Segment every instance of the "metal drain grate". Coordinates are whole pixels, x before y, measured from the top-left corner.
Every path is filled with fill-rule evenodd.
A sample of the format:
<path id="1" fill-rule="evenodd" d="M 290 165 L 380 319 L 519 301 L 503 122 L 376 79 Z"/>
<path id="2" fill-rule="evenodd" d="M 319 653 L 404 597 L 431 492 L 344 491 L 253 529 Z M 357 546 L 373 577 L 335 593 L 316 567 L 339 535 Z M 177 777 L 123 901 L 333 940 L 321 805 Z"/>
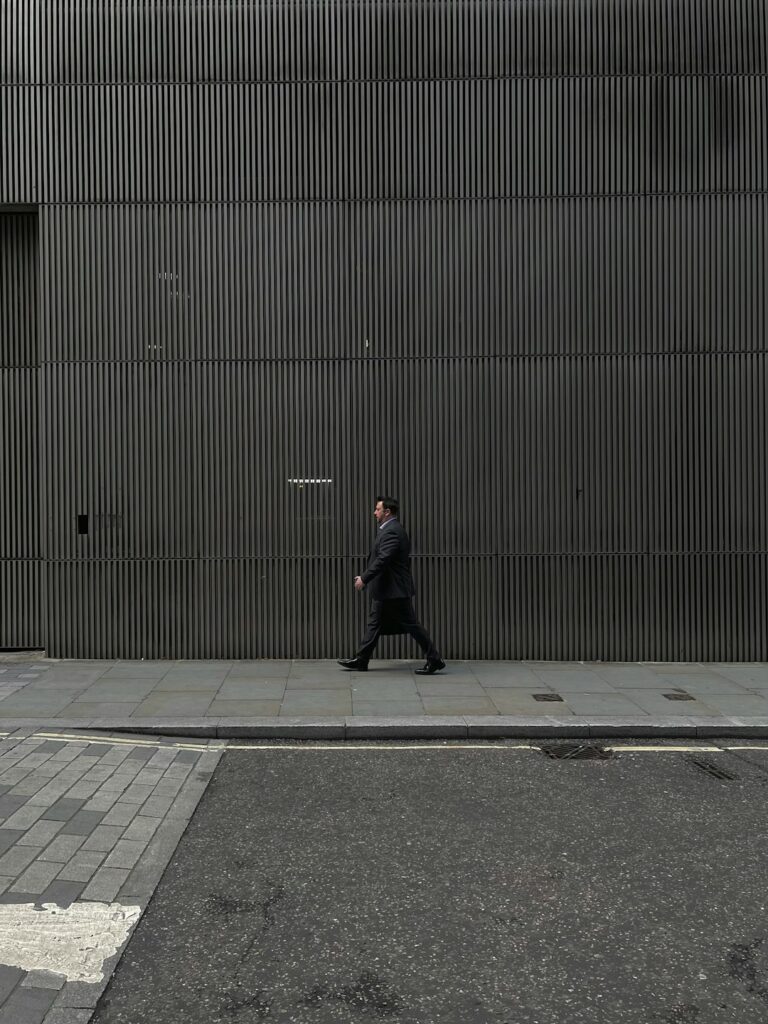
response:
<path id="1" fill-rule="evenodd" d="M 666 693 L 662 695 L 667 699 L 673 701 L 691 701 L 696 699 L 689 694 L 684 692 L 675 692 L 673 693 Z"/>
<path id="2" fill-rule="evenodd" d="M 563 698 L 559 694 L 553 693 L 545 693 L 541 694 L 533 694 L 533 699 L 540 702 L 563 702 Z"/>
<path id="3" fill-rule="evenodd" d="M 694 758 L 690 758 L 690 763 L 700 770 L 715 778 L 722 780 L 738 780 L 739 776 L 728 771 L 712 762 Z"/>
<path id="4" fill-rule="evenodd" d="M 543 745 L 540 749 L 549 757 L 553 759 L 609 759 L 613 757 L 613 752 L 599 745 L 577 744 L 556 744 L 552 745 Z"/>

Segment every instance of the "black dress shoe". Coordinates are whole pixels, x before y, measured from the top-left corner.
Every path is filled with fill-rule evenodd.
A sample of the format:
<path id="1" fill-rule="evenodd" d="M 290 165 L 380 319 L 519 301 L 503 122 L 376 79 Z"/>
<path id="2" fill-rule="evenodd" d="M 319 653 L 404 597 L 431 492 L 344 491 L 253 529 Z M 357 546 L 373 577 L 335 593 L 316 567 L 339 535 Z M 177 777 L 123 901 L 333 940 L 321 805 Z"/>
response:
<path id="1" fill-rule="evenodd" d="M 445 668 L 446 667 L 445 662 L 441 659 L 431 661 L 427 661 L 423 668 L 415 670 L 415 674 L 422 675 L 431 675 Z"/>
<path id="2" fill-rule="evenodd" d="M 368 666 L 366 662 L 364 662 L 357 658 L 347 660 L 338 660 L 338 664 L 347 670 L 366 671 Z"/>

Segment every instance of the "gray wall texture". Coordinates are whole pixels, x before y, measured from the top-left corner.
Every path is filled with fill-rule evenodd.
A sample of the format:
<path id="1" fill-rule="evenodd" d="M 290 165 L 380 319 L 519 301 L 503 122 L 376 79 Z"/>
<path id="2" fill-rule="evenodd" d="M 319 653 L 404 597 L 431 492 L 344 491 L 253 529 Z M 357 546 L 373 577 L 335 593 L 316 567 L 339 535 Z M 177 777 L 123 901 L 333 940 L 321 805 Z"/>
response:
<path id="1" fill-rule="evenodd" d="M 655 660 L 765 660 L 768 656 L 768 469 L 766 243 L 768 164 L 768 15 L 764 0 L 511 0 L 504 2 L 210 2 L 13 0 L 0 6 L 0 430 L 0 647 L 41 646 L 59 657 L 329 657 L 350 654 L 363 624 L 364 602 L 350 587 L 371 542 L 376 493 L 399 495 L 414 545 L 419 612 L 448 658 Z M 415 656 L 411 643 L 393 637 L 381 653 Z"/>

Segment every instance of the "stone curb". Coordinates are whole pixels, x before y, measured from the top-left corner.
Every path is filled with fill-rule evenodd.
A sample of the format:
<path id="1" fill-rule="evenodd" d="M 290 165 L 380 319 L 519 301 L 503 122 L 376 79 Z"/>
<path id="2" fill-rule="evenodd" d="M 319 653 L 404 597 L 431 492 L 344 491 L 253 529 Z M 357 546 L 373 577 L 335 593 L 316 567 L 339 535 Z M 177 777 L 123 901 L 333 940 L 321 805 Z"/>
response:
<path id="1" fill-rule="evenodd" d="M 546 738 L 569 737 L 683 737 L 702 738 L 718 736 L 768 738 L 768 717 L 720 717 L 694 718 L 682 716 L 605 717 L 499 716 L 416 716 L 397 718 L 353 716 L 342 717 L 248 718 L 141 718 L 64 720 L 60 719 L 0 719 L 0 731 L 10 732 L 19 728 L 62 732 L 88 730 L 106 732 L 211 738 L 270 739 L 313 739 L 336 740 L 372 738 L 389 739 Z"/>

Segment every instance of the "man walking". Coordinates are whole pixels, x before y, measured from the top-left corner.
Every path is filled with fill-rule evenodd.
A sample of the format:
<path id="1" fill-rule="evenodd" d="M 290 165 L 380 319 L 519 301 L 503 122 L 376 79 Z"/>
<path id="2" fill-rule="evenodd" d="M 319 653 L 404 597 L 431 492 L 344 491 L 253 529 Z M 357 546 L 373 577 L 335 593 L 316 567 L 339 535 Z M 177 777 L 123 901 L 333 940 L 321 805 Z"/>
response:
<path id="1" fill-rule="evenodd" d="M 342 667 L 349 670 L 366 671 L 380 634 L 409 632 L 424 650 L 426 662 L 423 668 L 415 670 L 418 675 L 430 675 L 445 668 L 445 663 L 425 630 L 415 617 L 412 601 L 415 590 L 410 569 L 410 541 L 398 518 L 399 504 L 395 498 L 383 497 L 377 498 L 374 514 L 378 524 L 377 538 L 369 558 L 367 568 L 354 582 L 355 588 L 362 591 L 368 585 L 371 596 L 371 610 L 367 630 L 354 659 L 338 661 Z"/>

